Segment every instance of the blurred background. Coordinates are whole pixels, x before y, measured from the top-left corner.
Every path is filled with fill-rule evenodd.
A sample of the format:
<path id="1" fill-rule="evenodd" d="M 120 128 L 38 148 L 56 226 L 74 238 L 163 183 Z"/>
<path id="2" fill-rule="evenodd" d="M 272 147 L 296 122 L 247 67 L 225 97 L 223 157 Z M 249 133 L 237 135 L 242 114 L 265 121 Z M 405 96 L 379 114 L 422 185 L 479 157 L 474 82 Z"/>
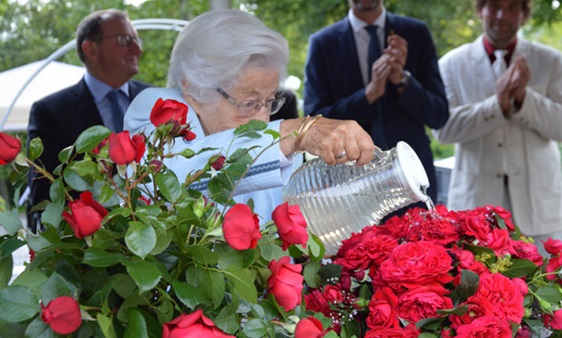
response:
<path id="1" fill-rule="evenodd" d="M 309 35 L 322 28 L 347 16 L 348 0 L 147 0 L 130 0 L 126 1 L 104 0 L 91 1 L 81 0 L 0 0 L 0 99 L 11 102 L 12 98 L 3 87 L 14 88 L 27 79 L 24 71 L 17 74 L 15 78 L 6 76 L 20 67 L 24 67 L 46 58 L 63 46 L 74 39 L 76 28 L 81 19 L 91 12 L 100 9 L 115 8 L 127 11 L 132 20 L 155 18 L 179 19 L 188 21 L 199 14 L 214 8 L 236 8 L 251 12 L 264 21 L 266 25 L 282 33 L 288 40 L 291 53 L 289 68 L 290 79 L 286 84 L 296 92 L 298 97 L 302 99 L 302 82 Z M 421 19 L 427 23 L 431 31 L 440 56 L 460 44 L 474 40 L 481 32 L 481 23 L 474 13 L 472 0 L 384 0 L 385 5 L 388 11 Z M 177 30 L 147 30 L 138 31 L 144 43 L 139 72 L 135 79 L 157 86 L 165 86 L 169 55 L 177 34 Z M 559 0 L 534 0 L 532 19 L 520 33 L 527 39 L 544 43 L 562 51 L 562 10 Z M 58 59 L 57 69 L 48 74 L 46 69 L 43 74 L 47 82 L 32 84 L 36 87 L 44 88 L 49 87 L 49 78 L 70 77 L 70 84 L 77 82 L 83 72 L 78 57 L 73 49 Z M 9 204 L 13 203 L 7 178 L 10 173 L 10 166 L 2 166 L 0 170 L 0 193 Z M 445 146 L 433 141 L 432 148 L 436 159 L 448 158 L 455 153 L 451 145 Z M 3 128 L 18 134 L 25 140 L 26 135 L 24 127 Z M 6 112 L 0 106 L 0 122 Z M 26 91 L 33 92 L 31 83 Z M 43 96 L 37 88 L 36 95 Z M 59 88 L 51 88 L 53 92 Z"/>

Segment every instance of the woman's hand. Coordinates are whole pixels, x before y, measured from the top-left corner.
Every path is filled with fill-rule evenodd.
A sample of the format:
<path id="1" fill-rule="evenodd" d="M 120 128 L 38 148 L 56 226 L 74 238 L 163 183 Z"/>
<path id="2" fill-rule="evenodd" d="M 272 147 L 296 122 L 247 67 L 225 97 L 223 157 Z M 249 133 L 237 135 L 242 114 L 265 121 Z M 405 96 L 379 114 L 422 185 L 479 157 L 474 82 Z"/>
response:
<path id="1" fill-rule="evenodd" d="M 356 161 L 356 165 L 362 165 L 370 162 L 373 158 L 376 147 L 368 133 L 356 122 L 352 120 L 338 120 L 319 117 L 302 136 L 300 142 L 299 149 L 296 149 L 296 137 L 285 138 L 281 145 L 281 148 L 285 155 L 298 151 L 306 151 L 314 155 L 318 156 L 327 163 L 331 165 L 338 163 L 343 163 L 349 161 Z M 281 132 L 282 136 L 286 136 L 297 131 L 302 124 L 306 123 L 304 119 L 296 119 L 286 120 L 281 123 Z"/>

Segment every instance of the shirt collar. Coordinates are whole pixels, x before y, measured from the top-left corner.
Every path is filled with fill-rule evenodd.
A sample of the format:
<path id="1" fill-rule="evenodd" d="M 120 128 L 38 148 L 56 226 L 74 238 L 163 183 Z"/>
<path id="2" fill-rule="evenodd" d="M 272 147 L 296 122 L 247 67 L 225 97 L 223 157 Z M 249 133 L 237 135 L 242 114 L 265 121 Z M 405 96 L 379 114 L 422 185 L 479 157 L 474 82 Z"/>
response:
<path id="1" fill-rule="evenodd" d="M 104 99 L 108 92 L 109 92 L 115 89 L 99 80 L 92 75 L 86 71 L 84 78 L 85 82 L 93 97 L 96 102 L 100 102 Z M 129 98 L 129 93 L 128 82 L 127 82 L 117 89 L 121 91 Z"/>
<path id="2" fill-rule="evenodd" d="M 492 62 L 495 61 L 495 57 L 494 52 L 497 48 L 488 40 L 486 36 L 483 37 L 483 42 L 485 50 L 487 54 Z M 506 60 L 509 65 L 509 60 L 510 60 L 517 43 L 517 38 L 505 49 L 507 49 Z"/>

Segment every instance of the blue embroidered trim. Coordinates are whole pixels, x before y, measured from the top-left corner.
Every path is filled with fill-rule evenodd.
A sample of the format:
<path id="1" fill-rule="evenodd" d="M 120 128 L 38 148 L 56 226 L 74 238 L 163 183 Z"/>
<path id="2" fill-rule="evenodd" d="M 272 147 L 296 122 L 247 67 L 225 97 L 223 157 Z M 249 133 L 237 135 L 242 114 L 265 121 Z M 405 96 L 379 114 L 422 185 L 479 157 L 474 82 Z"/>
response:
<path id="1" fill-rule="evenodd" d="M 267 172 L 280 169 L 280 161 L 274 161 L 256 165 L 252 166 L 249 170 L 245 177 L 249 177 L 261 174 Z M 199 191 L 203 191 L 207 189 L 207 186 L 209 181 L 208 179 L 203 181 L 197 182 L 190 185 L 189 188 L 194 189 Z"/>

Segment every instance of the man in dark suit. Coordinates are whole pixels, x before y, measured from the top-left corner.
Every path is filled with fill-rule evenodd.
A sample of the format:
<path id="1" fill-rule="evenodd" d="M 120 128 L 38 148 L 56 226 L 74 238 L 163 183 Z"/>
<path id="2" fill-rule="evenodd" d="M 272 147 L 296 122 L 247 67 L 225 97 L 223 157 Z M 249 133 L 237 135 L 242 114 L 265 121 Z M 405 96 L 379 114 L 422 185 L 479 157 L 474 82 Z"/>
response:
<path id="1" fill-rule="evenodd" d="M 442 127 L 448 119 L 448 106 L 443 83 L 438 70 L 436 50 L 427 26 L 419 20 L 387 13 L 382 0 L 349 0 L 350 6 L 348 17 L 313 34 L 309 40 L 309 49 L 305 69 L 304 94 L 304 111 L 306 115 L 322 114 L 327 117 L 341 119 L 354 119 L 370 133 L 375 143 L 383 150 L 391 149 L 400 141 L 404 141 L 410 145 L 421 159 L 430 181 L 429 196 L 436 201 L 436 178 L 429 138 L 425 126 L 435 129 Z"/>
<path id="2" fill-rule="evenodd" d="M 132 99 L 148 85 L 130 80 L 138 71 L 139 56 L 142 52 L 140 39 L 135 28 L 125 12 L 111 9 L 94 12 L 83 19 L 77 28 L 76 41 L 77 52 L 87 71 L 84 76 L 77 84 L 50 95 L 34 103 L 31 109 L 28 128 L 28 141 L 38 137 L 43 141 L 44 150 L 37 162 L 52 173 L 59 164 L 58 153 L 75 142 L 80 133 L 93 125 L 104 125 L 116 133 L 122 131 L 123 115 Z M 39 224 L 41 210 L 30 211 L 32 207 L 49 198 L 50 182 L 31 169 L 29 176 L 30 195 L 28 215 L 28 227 L 34 232 Z"/>

